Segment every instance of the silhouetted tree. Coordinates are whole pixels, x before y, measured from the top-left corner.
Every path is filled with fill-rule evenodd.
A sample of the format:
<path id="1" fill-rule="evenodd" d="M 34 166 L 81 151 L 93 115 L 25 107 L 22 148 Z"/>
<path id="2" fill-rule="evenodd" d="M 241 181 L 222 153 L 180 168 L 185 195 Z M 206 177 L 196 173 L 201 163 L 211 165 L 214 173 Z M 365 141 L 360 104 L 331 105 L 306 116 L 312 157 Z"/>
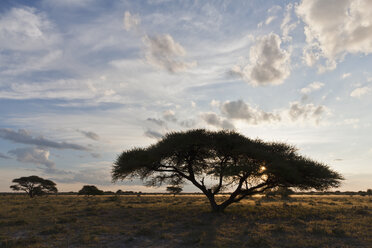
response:
<path id="1" fill-rule="evenodd" d="M 367 189 L 367 191 L 366 191 L 368 196 L 371 196 L 372 194 L 372 189 Z"/>
<path id="2" fill-rule="evenodd" d="M 266 193 L 266 196 L 279 196 L 283 199 L 287 199 L 291 196 L 290 195 L 294 193 L 295 192 L 291 189 L 286 187 L 277 187 L 279 188 L 274 188 Z"/>
<path id="3" fill-rule="evenodd" d="M 332 187 L 338 187 L 343 179 L 341 175 L 333 171 L 326 165 L 312 160 L 298 154 L 296 148 L 285 143 L 267 142 L 257 139 L 253 140 L 232 131 L 223 131 L 215 132 L 200 129 L 184 132 L 176 132 L 167 134 L 163 139 L 147 148 L 136 148 L 125 151 L 119 155 L 113 166 L 112 175 L 114 181 L 140 177 L 149 186 L 160 185 L 164 183 L 179 185 L 186 181 L 190 182 L 202 191 L 207 197 L 213 211 L 220 212 L 234 202 L 238 202 L 248 196 L 264 192 L 275 187 L 290 187 L 302 190 L 314 189 L 323 190 Z M 215 196 L 225 190 L 232 191 L 229 197 L 222 202 L 217 202 Z"/>
<path id="4" fill-rule="evenodd" d="M 104 193 L 103 191 L 98 189 L 96 186 L 92 185 L 85 185 L 78 193 L 78 195 L 84 195 L 88 196 L 93 195 L 103 195 Z"/>
<path id="5" fill-rule="evenodd" d="M 34 176 L 15 178 L 12 182 L 17 184 L 15 184 L 10 186 L 10 188 L 16 191 L 24 191 L 32 198 L 35 196 L 40 196 L 47 193 L 57 193 L 58 191 L 56 187 L 56 185 L 53 181 L 41 178 L 37 176 L 33 175 Z"/>
<path id="6" fill-rule="evenodd" d="M 183 190 L 181 186 L 177 185 L 171 185 L 173 186 L 168 186 L 166 189 L 167 191 L 175 196 L 175 195 L 180 193 Z"/>

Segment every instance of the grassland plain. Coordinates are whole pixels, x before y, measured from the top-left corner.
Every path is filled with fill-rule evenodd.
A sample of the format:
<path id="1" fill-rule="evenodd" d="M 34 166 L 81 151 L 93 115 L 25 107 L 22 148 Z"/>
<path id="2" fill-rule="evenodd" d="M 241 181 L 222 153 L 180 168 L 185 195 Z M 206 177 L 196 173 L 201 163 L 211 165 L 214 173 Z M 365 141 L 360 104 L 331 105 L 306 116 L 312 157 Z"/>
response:
<path id="1" fill-rule="evenodd" d="M 372 198 L 367 196 L 315 196 L 307 197 L 297 196 L 285 201 L 280 199 L 250 198 L 229 207 L 224 214 L 212 214 L 206 197 L 181 195 L 175 197 L 159 195 L 155 196 L 110 196 L 90 197 L 57 195 L 30 199 L 22 195 L 2 195 L 0 199 L 0 247 L 372 247 Z"/>

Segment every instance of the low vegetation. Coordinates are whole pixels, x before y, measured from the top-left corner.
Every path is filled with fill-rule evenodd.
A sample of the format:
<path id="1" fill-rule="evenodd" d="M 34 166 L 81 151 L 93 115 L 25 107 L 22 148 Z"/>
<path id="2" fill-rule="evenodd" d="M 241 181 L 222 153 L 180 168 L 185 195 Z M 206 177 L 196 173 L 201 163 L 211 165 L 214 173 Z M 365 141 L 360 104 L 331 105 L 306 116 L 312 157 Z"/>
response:
<path id="1" fill-rule="evenodd" d="M 73 195 L 44 196 L 30 199 L 27 195 L 8 194 L 0 196 L 0 247 L 372 247 L 371 225 L 372 221 L 372 198 L 368 196 L 342 196 L 338 195 L 314 196 L 291 196 L 283 200 L 280 196 L 256 197 L 246 198 L 230 207 L 223 213 L 211 213 L 208 199 L 201 195 L 180 195 L 176 197 L 169 195 L 143 195 L 139 197 L 132 195 L 119 195 L 88 197 Z M 217 202 L 222 202 L 229 196 L 216 196 Z"/>

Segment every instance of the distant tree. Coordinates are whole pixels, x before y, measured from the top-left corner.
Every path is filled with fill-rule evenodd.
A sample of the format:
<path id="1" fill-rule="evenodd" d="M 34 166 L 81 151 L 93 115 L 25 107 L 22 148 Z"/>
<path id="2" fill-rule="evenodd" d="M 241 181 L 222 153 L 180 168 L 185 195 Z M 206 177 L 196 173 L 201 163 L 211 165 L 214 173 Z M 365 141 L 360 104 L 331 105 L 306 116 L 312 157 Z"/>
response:
<path id="1" fill-rule="evenodd" d="M 116 194 L 119 195 L 123 194 L 124 192 L 120 189 L 116 191 Z"/>
<path id="2" fill-rule="evenodd" d="M 37 176 L 33 175 L 34 176 L 15 178 L 12 182 L 17 184 L 15 184 L 10 186 L 10 188 L 16 191 L 24 191 L 32 198 L 35 196 L 40 196 L 49 193 L 57 193 L 58 191 L 56 187 L 56 185 L 53 181 L 41 178 Z"/>
<path id="3" fill-rule="evenodd" d="M 266 196 L 270 197 L 271 196 L 279 196 L 283 199 L 287 199 L 291 196 L 290 195 L 294 193 L 295 192 L 291 189 L 286 187 L 277 187 L 279 188 L 274 188 L 266 193 Z"/>
<path id="4" fill-rule="evenodd" d="M 98 189 L 96 186 L 92 185 L 85 185 L 78 193 L 78 195 L 84 195 L 88 196 L 93 195 L 103 195 L 104 192 L 103 191 Z"/>
<path id="5" fill-rule="evenodd" d="M 371 196 L 372 194 L 372 189 L 367 189 L 366 193 L 367 193 L 368 196 Z"/>
<path id="6" fill-rule="evenodd" d="M 358 194 L 361 196 L 366 196 L 367 194 L 367 192 L 362 191 L 358 191 Z"/>
<path id="7" fill-rule="evenodd" d="M 338 173 L 333 171 L 326 165 L 312 160 L 298 154 L 296 148 L 285 143 L 267 142 L 258 139 L 252 140 L 238 133 L 230 131 L 223 131 L 215 132 L 200 129 L 184 132 L 177 132 L 166 134 L 163 139 L 147 148 L 136 148 L 125 151 L 119 155 L 113 166 L 112 175 L 114 181 L 135 178 L 140 178 L 149 186 L 161 185 L 163 183 L 171 184 L 175 182 L 180 185 L 186 181 L 190 182 L 203 192 L 209 200 L 213 212 L 221 212 L 232 203 L 238 202 L 248 196 L 259 194 L 276 187 L 296 188 L 302 190 L 307 190 L 311 189 L 322 190 L 332 187 L 338 187 L 343 177 Z M 226 190 L 231 191 L 230 196 L 222 202 L 217 202 L 215 196 L 219 193 Z"/>
<path id="8" fill-rule="evenodd" d="M 175 196 L 175 195 L 180 193 L 183 190 L 181 186 L 177 185 L 170 185 L 172 186 L 168 186 L 166 189 L 167 191 Z"/>

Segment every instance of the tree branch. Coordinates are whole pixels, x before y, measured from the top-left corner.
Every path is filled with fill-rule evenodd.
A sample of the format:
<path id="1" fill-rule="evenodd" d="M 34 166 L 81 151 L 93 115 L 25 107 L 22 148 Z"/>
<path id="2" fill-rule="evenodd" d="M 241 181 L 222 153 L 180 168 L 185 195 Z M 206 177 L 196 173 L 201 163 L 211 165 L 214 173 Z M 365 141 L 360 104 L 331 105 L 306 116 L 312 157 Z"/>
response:
<path id="1" fill-rule="evenodd" d="M 220 190 L 222 186 L 223 180 L 223 172 L 225 168 L 225 166 L 224 165 L 227 159 L 225 158 L 223 159 L 222 159 L 220 163 L 220 167 L 219 182 L 217 188 L 214 190 L 213 195 L 217 194 Z"/>

